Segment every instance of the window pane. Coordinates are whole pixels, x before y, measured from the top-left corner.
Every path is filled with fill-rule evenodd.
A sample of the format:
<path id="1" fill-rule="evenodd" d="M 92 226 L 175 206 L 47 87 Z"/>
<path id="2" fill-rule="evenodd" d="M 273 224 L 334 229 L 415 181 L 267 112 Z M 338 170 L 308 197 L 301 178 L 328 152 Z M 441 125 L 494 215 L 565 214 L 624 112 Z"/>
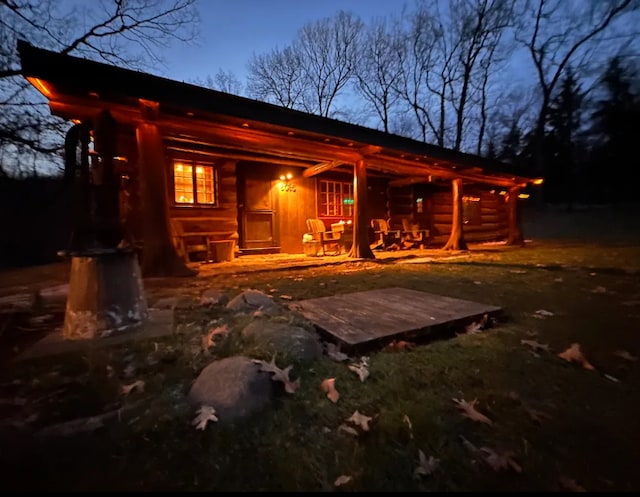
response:
<path id="1" fill-rule="evenodd" d="M 197 198 L 198 203 L 205 204 L 211 204 L 215 203 L 214 194 L 214 169 L 210 166 L 203 166 L 197 165 L 195 169 L 195 178 Z"/>
<path id="2" fill-rule="evenodd" d="M 192 173 L 192 166 L 181 163 L 174 163 L 174 197 L 176 203 L 194 203 L 194 197 Z"/>

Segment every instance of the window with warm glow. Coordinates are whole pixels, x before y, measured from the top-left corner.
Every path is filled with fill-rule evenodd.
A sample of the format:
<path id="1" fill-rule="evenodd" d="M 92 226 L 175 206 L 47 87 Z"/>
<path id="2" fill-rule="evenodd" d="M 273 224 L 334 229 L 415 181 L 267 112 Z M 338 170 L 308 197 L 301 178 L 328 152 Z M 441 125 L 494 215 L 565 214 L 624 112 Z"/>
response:
<path id="1" fill-rule="evenodd" d="M 463 223 L 471 225 L 478 225 L 482 224 L 481 217 L 481 206 L 480 197 L 472 196 L 462 196 L 463 218 Z"/>
<path id="2" fill-rule="evenodd" d="M 351 217 L 353 213 L 353 187 L 352 183 L 326 180 L 319 180 L 319 216 L 334 217 Z"/>
<path id="3" fill-rule="evenodd" d="M 176 161 L 173 168 L 174 180 L 174 199 L 176 204 L 193 204 L 216 205 L 216 172 L 213 165 L 200 164 L 188 161 Z"/>

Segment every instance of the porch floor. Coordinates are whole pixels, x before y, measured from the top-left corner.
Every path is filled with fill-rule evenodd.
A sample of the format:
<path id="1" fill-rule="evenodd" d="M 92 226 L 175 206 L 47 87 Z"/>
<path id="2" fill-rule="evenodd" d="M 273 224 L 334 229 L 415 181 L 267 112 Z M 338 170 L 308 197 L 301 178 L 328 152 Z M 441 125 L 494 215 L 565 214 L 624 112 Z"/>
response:
<path id="1" fill-rule="evenodd" d="M 341 345 L 352 347 L 401 336 L 405 337 L 429 334 L 437 329 L 450 328 L 464 325 L 480 320 L 485 313 L 491 317 L 501 313 L 502 309 L 495 306 L 402 288 L 388 288 L 362 292 L 324 297 L 295 302 L 294 306 L 296 310 L 322 330 L 337 339 Z"/>

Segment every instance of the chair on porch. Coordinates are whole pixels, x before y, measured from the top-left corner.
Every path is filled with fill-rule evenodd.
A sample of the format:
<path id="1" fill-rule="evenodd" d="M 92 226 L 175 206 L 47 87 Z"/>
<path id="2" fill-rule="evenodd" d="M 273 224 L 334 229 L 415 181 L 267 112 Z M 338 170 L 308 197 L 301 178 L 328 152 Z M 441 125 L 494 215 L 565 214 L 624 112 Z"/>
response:
<path id="1" fill-rule="evenodd" d="M 399 246 L 401 235 L 400 230 L 390 230 L 388 222 L 385 219 L 376 218 L 372 219 L 370 224 L 373 229 L 374 239 L 370 246 L 372 250 L 380 249 L 385 250 L 392 248 L 395 245 Z"/>
<path id="2" fill-rule="evenodd" d="M 429 235 L 429 229 L 421 229 L 418 224 L 411 223 L 408 218 L 402 218 L 402 223 L 403 227 L 401 235 L 402 241 L 402 248 L 406 249 L 422 247 L 425 245 Z"/>
<path id="3" fill-rule="evenodd" d="M 305 233 L 310 239 L 308 243 L 318 245 L 322 255 L 340 255 L 342 249 L 341 240 L 341 236 L 342 232 L 333 230 L 327 231 L 323 221 L 318 218 L 308 218 L 306 221 L 308 233 Z M 327 254 L 327 246 L 331 253 Z"/>

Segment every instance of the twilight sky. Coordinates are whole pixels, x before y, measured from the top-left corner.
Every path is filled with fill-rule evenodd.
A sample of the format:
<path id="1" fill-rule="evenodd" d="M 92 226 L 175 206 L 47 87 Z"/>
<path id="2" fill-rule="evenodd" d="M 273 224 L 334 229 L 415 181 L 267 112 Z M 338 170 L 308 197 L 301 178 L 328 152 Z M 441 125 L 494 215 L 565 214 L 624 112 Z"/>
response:
<path id="1" fill-rule="evenodd" d="M 266 52 L 277 46 L 283 47 L 292 41 L 298 29 L 308 22 L 331 16 L 341 9 L 355 13 L 366 23 L 372 18 L 381 17 L 394 12 L 400 12 L 404 4 L 404 0 L 198 0 L 201 19 L 201 34 L 198 46 L 181 46 L 172 48 L 164 53 L 168 68 L 161 74 L 169 78 L 184 81 L 215 75 L 219 68 L 232 71 L 244 85 L 246 74 L 246 64 L 253 52 L 260 53 Z"/>

